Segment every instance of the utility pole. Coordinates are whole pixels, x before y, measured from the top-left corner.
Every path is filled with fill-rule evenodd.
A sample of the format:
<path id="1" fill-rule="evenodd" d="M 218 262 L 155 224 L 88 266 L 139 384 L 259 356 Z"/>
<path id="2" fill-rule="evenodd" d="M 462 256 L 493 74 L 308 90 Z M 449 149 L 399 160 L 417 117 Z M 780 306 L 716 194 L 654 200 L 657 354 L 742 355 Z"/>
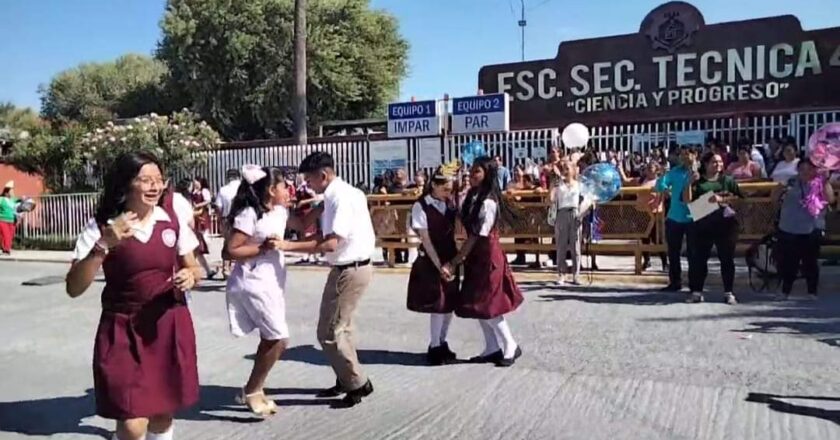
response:
<path id="1" fill-rule="evenodd" d="M 518 24 L 521 29 L 521 61 L 525 62 L 525 28 L 527 24 L 525 17 L 525 0 L 521 0 L 521 18 Z"/>
<path id="2" fill-rule="evenodd" d="M 295 0 L 294 31 L 294 64 L 295 86 L 294 116 L 295 134 L 296 144 L 303 145 L 307 144 L 307 59 L 306 50 L 307 44 L 306 21 L 306 0 Z"/>

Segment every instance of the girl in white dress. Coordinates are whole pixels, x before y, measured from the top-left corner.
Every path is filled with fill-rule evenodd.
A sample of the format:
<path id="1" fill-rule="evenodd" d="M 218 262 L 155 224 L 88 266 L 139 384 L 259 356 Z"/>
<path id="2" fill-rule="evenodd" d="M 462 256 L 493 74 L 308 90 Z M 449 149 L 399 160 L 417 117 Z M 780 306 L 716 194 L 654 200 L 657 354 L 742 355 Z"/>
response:
<path id="1" fill-rule="evenodd" d="M 253 413 L 262 416 L 274 414 L 277 410 L 276 404 L 265 396 L 263 386 L 268 374 L 287 346 L 290 331 L 286 323 L 284 294 L 286 277 L 285 256 L 277 247 L 284 235 L 288 218 L 287 204 L 290 196 L 281 170 L 274 168 L 261 168 L 255 165 L 245 165 L 242 170 L 243 181 L 233 202 L 228 220 L 232 233 L 226 244 L 228 253 L 236 263 L 227 283 L 226 296 L 231 332 L 238 338 L 258 329 L 261 337 L 250 376 L 237 401 L 248 406 Z"/>

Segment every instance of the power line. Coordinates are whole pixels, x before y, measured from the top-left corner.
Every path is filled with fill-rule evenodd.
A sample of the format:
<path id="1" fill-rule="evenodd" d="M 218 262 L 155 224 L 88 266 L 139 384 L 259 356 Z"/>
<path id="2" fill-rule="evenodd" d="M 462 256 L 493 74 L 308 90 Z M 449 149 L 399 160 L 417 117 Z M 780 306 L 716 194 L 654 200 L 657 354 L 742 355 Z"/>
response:
<path id="1" fill-rule="evenodd" d="M 513 0 L 508 0 L 508 4 L 510 8 L 511 15 L 516 18 L 516 14 L 515 9 L 513 4 Z"/>
<path id="2" fill-rule="evenodd" d="M 553 1 L 554 0 L 543 0 L 543 1 L 532 7 L 528 9 L 529 12 L 537 9 Z"/>

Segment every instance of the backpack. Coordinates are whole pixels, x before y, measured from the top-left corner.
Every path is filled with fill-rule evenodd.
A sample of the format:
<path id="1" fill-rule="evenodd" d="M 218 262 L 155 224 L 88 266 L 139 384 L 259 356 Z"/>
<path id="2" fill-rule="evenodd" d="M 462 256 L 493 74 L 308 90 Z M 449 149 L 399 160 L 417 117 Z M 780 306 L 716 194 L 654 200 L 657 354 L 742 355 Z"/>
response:
<path id="1" fill-rule="evenodd" d="M 749 280 L 750 287 L 755 291 L 765 291 L 772 287 L 770 283 L 774 283 L 777 288 L 781 280 L 777 265 L 778 261 L 777 250 L 777 246 L 778 240 L 775 234 L 768 234 L 748 248 L 745 255 L 746 264 L 748 268 Z M 758 289 L 753 283 L 753 272 L 762 283 Z"/>

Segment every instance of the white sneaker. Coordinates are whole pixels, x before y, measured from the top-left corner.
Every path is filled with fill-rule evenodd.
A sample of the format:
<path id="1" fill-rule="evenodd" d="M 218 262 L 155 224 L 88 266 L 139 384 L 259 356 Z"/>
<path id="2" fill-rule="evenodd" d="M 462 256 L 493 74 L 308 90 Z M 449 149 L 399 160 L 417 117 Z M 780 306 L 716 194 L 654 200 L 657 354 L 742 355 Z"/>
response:
<path id="1" fill-rule="evenodd" d="M 725 300 L 726 304 L 733 305 L 739 304 L 735 296 L 732 292 L 727 292 L 725 295 Z"/>
<path id="2" fill-rule="evenodd" d="M 565 278 L 561 277 L 556 281 L 556 285 L 559 287 L 563 287 L 566 284 L 564 279 Z"/>
<path id="3" fill-rule="evenodd" d="M 698 303 L 702 303 L 704 300 L 702 293 L 690 292 L 687 297 L 686 299 L 686 303 L 691 303 L 689 304 Z"/>

